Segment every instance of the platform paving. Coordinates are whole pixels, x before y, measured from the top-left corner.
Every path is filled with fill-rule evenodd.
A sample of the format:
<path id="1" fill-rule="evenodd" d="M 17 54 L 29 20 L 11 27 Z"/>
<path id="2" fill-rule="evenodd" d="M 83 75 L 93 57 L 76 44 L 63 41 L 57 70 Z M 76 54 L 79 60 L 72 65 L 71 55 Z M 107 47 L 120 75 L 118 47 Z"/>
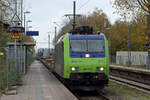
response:
<path id="1" fill-rule="evenodd" d="M 39 61 L 35 61 L 31 66 L 30 70 L 29 71 L 25 77 L 23 79 L 23 86 L 20 86 L 17 90 L 17 95 L 12 95 L 4 96 L 0 99 L 3 100 L 79 100 L 66 88 L 65 88 L 63 84 L 57 80 L 55 76 L 46 69 Z"/>

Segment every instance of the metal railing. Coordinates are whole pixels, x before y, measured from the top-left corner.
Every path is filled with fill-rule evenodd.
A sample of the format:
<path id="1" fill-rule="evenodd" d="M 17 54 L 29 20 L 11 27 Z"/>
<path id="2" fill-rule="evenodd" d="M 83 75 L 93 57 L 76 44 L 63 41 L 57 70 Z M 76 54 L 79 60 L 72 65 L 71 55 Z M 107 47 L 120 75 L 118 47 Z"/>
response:
<path id="1" fill-rule="evenodd" d="M 0 47 L 0 52 L 2 52 L 5 54 L 1 56 L 0 57 L 0 93 L 1 93 L 3 89 L 3 91 L 7 91 L 7 90 L 11 89 L 12 86 L 17 86 L 21 81 L 21 77 L 24 73 L 24 65 L 26 62 L 24 62 L 24 47 L 22 46 L 17 46 L 16 59 L 15 58 L 15 50 L 14 46 L 10 46 L 8 47 Z M 29 66 L 30 66 L 30 65 L 33 61 L 33 53 L 28 50 L 27 49 L 27 64 L 25 65 Z M 25 69 L 26 71 L 27 69 L 27 68 Z M 16 67 L 15 65 L 16 62 Z"/>

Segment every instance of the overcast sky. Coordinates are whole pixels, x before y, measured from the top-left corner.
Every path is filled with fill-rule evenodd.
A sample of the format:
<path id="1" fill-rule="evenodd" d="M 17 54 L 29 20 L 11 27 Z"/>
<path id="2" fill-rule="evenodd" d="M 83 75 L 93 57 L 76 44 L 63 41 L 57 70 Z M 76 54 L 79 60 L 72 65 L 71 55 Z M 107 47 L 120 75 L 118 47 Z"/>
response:
<path id="1" fill-rule="evenodd" d="M 24 0 L 24 7 L 26 12 L 27 10 L 33 12 L 30 14 L 26 15 L 27 20 L 32 20 L 32 22 L 28 25 L 33 27 L 29 30 L 32 30 L 39 31 L 40 35 L 39 36 L 35 38 L 37 42 L 37 44 L 36 48 L 46 48 L 48 47 L 48 43 L 45 43 L 49 41 L 48 40 L 48 32 L 51 32 L 51 43 L 54 36 L 54 28 L 55 24 L 52 22 L 57 22 L 57 24 L 61 26 L 63 25 L 63 21 L 69 19 L 63 15 L 72 13 L 73 5 L 73 0 Z M 118 17 L 117 14 L 113 14 L 113 13 L 115 10 L 116 9 L 112 8 L 112 2 L 115 0 L 75 0 L 76 1 L 76 9 L 78 14 L 85 14 L 92 13 L 92 12 L 95 8 L 102 9 L 107 15 L 112 24 L 115 20 L 119 19 L 119 15 Z M 58 31 L 60 28 L 61 27 L 57 27 Z M 46 42 L 44 43 L 40 43 L 42 42 Z M 52 48 L 52 45 L 51 46 Z"/>

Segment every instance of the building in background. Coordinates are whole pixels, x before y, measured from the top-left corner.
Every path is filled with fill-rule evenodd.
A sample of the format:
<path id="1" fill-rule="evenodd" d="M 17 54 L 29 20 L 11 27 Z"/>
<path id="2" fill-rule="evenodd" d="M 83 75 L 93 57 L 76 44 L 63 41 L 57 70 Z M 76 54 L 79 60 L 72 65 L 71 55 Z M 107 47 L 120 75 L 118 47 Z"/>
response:
<path id="1" fill-rule="evenodd" d="M 146 65 L 147 61 L 148 52 L 141 52 L 135 51 L 131 51 L 131 58 L 130 59 L 131 65 Z M 128 51 L 117 51 L 116 56 L 116 64 L 127 65 L 128 65 L 129 60 L 128 57 Z"/>

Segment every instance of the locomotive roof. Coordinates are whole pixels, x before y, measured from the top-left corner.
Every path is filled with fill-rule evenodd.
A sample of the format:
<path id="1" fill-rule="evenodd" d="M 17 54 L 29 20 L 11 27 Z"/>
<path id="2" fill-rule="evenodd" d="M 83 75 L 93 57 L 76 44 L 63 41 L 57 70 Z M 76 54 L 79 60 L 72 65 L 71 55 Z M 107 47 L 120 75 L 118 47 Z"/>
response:
<path id="1" fill-rule="evenodd" d="M 93 35 L 95 34 L 91 35 L 93 34 L 89 35 L 76 35 L 78 34 L 74 35 L 68 33 L 64 35 L 59 38 L 57 42 L 58 43 L 62 41 L 64 41 L 62 40 L 66 37 L 64 36 L 69 36 L 70 39 L 104 39 L 105 37 L 106 36 L 102 33 L 98 34 Z"/>
<path id="2" fill-rule="evenodd" d="M 103 33 L 95 35 L 75 35 L 69 34 L 69 38 L 72 39 L 104 39 L 105 37 Z"/>

